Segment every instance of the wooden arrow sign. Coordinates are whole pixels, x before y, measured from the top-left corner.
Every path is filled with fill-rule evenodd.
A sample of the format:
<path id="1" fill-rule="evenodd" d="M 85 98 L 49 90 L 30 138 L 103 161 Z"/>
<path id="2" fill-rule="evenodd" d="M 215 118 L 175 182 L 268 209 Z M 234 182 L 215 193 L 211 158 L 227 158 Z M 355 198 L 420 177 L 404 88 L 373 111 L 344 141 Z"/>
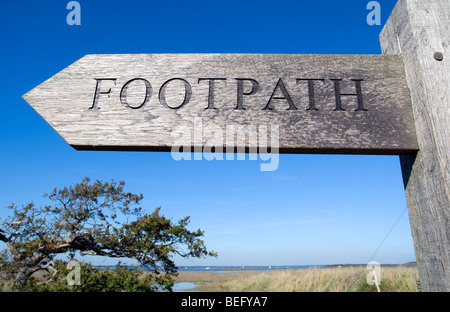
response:
<path id="1" fill-rule="evenodd" d="M 215 147 L 236 148 L 244 146 L 251 152 L 254 145 L 261 145 L 263 136 L 274 145 L 276 140 L 281 153 L 406 154 L 418 149 L 408 89 L 401 56 L 363 55 L 281 55 L 215 54 L 144 54 L 140 55 L 87 55 L 24 95 L 24 99 L 74 148 L 80 150 L 132 150 L 169 151 L 173 145 L 203 147 L 209 143 Z M 243 135 L 244 141 L 235 140 L 235 136 Z"/>

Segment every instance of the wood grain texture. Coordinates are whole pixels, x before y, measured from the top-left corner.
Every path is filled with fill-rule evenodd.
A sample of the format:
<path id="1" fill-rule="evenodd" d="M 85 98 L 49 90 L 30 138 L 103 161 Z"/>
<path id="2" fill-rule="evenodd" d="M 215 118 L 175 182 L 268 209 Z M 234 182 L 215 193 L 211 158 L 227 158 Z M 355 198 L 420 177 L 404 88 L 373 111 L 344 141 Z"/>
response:
<path id="1" fill-rule="evenodd" d="M 450 28 L 449 20 L 450 12 L 450 2 L 446 0 L 400 0 L 397 4 L 380 36 L 383 54 L 402 54 L 408 83 L 410 90 L 420 151 L 414 156 L 401 156 L 401 161 L 413 238 L 422 287 L 424 291 L 450 291 L 450 86 L 449 46 Z M 434 57 L 436 52 L 441 52 L 444 58 L 440 61 Z"/>
<path id="2" fill-rule="evenodd" d="M 409 91 L 407 87 L 401 56 L 363 55 L 288 55 L 248 54 L 135 54 L 131 55 L 87 55 L 24 95 L 24 99 L 74 148 L 82 150 L 134 150 L 169 151 L 172 145 L 194 126 L 195 118 L 201 117 L 203 127 L 220 127 L 225 135 L 226 127 L 231 125 L 248 126 L 279 126 L 279 148 L 281 153 L 410 154 L 418 149 L 411 108 Z M 224 137 L 222 145 L 226 148 L 240 145 Z M 210 141 L 207 135 L 201 141 L 185 143 L 196 147 Z M 245 147 L 250 149 L 254 143 L 246 140 Z M 361 97 L 357 97 L 359 84 Z"/>

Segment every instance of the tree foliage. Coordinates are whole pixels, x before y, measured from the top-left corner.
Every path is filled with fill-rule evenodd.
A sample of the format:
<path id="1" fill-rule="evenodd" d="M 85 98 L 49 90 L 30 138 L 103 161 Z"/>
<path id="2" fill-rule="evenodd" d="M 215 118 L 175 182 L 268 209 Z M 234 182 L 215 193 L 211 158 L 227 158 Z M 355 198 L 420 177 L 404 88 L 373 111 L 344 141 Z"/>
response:
<path id="1" fill-rule="evenodd" d="M 12 215 L 0 223 L 0 241 L 6 242 L 7 250 L 0 255 L 0 271 L 14 275 L 14 290 L 23 290 L 30 276 L 35 272 L 41 270 L 59 254 L 69 254 L 72 258 L 77 251 L 84 255 L 92 255 L 116 258 L 127 258 L 136 260 L 155 277 L 164 272 L 169 276 L 175 275 L 177 269 L 173 261 L 173 256 L 194 257 L 216 256 L 216 253 L 207 250 L 201 237 L 205 234 L 201 230 L 193 231 L 188 230 L 189 216 L 175 223 L 160 214 L 160 208 L 155 209 L 152 213 L 146 213 L 140 205 L 143 199 L 142 194 L 138 195 L 124 191 L 125 182 L 103 182 L 98 180 L 92 183 L 89 178 L 85 178 L 80 183 L 59 189 L 55 188 L 51 193 L 44 195 L 52 204 L 38 207 L 32 203 L 19 207 L 13 204 L 9 207 L 12 211 Z"/>
<path id="2" fill-rule="evenodd" d="M 139 268 L 135 267 L 122 266 L 119 264 L 111 270 L 103 270 L 93 266 L 89 263 L 80 263 L 80 283 L 71 285 L 67 282 L 67 278 L 72 271 L 64 261 L 55 261 L 52 266 L 55 272 L 47 274 L 45 282 L 42 282 L 42 277 L 37 277 L 33 276 L 27 280 L 24 290 L 36 292 L 143 292 L 170 291 L 173 285 L 173 281 L 169 274 L 160 274 L 156 276 L 148 273 Z"/>

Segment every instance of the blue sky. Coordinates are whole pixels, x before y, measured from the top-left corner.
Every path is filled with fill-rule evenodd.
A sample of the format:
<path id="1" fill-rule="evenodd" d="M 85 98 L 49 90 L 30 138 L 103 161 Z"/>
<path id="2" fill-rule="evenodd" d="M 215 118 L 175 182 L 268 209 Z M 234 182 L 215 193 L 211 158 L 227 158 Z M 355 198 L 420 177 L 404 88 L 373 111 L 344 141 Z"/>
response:
<path id="1" fill-rule="evenodd" d="M 78 182 L 85 176 L 105 180 L 125 180 L 129 191 L 144 194 L 143 206 L 150 211 L 159 206 L 166 217 L 176 220 L 191 215 L 191 229 L 204 229 L 206 246 L 220 254 L 217 259 L 194 260 L 176 259 L 177 265 L 287 265 L 349 263 L 367 263 L 388 232 L 406 208 L 406 204 L 398 156 L 281 155 L 278 171 L 260 172 L 260 161 L 174 161 L 169 153 L 75 151 L 22 99 L 22 95 L 87 54 L 120 53 L 278 53 L 301 54 L 381 54 L 378 36 L 382 26 L 369 26 L 366 21 L 368 1 L 260 1 L 195 1 L 99 1 L 81 1 L 81 26 L 69 26 L 66 22 L 68 1 L 3 1 L 0 5 L 0 69 L 1 110 L 0 119 L 0 216 L 7 216 L 9 204 L 41 203 L 44 192 Z M 373 259 L 383 263 L 415 261 L 408 214 L 404 213 Z M 387 19 L 396 2 L 380 0 L 382 25 Z"/>

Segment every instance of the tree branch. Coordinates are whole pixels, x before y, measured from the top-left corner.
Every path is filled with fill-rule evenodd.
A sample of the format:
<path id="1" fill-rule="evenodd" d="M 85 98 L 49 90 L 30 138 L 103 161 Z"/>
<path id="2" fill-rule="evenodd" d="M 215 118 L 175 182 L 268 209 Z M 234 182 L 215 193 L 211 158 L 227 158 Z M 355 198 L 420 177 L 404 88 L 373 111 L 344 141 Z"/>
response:
<path id="1" fill-rule="evenodd" d="M 7 237 L 3 234 L 3 230 L 0 229 L 0 241 L 2 241 L 6 243 L 10 242 L 10 238 Z"/>

